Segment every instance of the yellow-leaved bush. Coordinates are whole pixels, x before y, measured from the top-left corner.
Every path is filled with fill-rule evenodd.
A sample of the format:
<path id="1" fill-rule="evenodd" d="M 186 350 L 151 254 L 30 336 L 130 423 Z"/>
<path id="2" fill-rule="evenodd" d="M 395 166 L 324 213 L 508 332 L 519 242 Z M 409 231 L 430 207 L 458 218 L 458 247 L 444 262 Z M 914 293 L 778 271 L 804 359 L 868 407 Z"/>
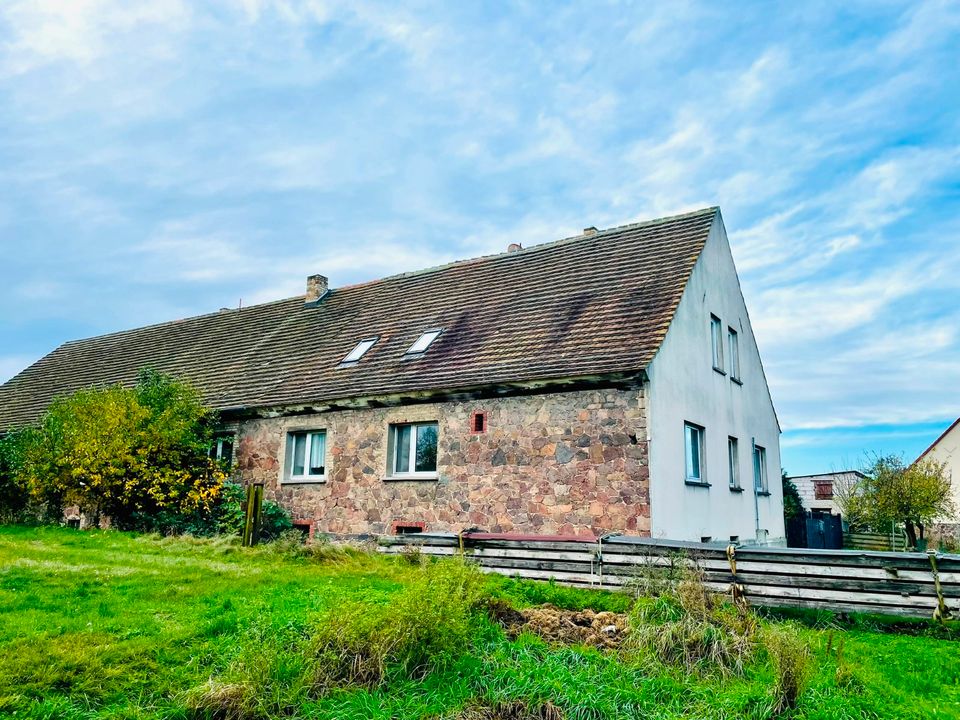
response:
<path id="1" fill-rule="evenodd" d="M 220 499 L 227 470 L 209 455 L 217 415 L 204 405 L 198 392 L 186 383 L 150 370 L 143 370 L 134 388 L 119 385 L 81 390 L 53 402 L 36 427 L 22 431 L 18 440 L 17 479 L 36 501 L 50 506 L 78 505 L 95 520 L 105 515 L 118 528 L 179 531 L 190 530 L 191 522 L 201 525 Z"/>

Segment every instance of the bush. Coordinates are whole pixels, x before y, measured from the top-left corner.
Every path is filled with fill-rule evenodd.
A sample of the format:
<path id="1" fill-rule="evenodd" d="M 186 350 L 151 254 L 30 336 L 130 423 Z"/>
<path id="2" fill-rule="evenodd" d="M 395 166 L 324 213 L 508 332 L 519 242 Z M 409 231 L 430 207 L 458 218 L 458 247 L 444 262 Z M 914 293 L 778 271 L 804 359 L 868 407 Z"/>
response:
<path id="1" fill-rule="evenodd" d="M 371 605 L 359 602 L 338 605 L 319 618 L 313 641 L 313 654 L 316 660 L 313 682 L 314 692 L 321 695 L 336 687 L 351 686 L 375 687 L 383 683 L 392 669 L 415 679 L 445 665 L 468 649 L 475 632 L 483 580 L 477 568 L 458 558 L 428 563 L 418 570 L 415 579 L 383 605 Z"/>
<path id="2" fill-rule="evenodd" d="M 630 615 L 630 629 L 624 643 L 625 652 L 629 655 L 654 658 L 658 662 L 681 666 L 689 672 L 701 672 L 716 669 L 723 673 L 741 673 L 745 664 L 755 653 L 757 642 L 758 620 L 748 610 L 738 608 L 707 590 L 700 576 L 692 571 L 687 571 L 685 578 L 679 582 L 673 592 L 664 594 L 656 599 L 639 599 Z"/>
<path id="3" fill-rule="evenodd" d="M 773 666 L 775 679 L 773 691 L 775 700 L 774 712 L 778 714 L 794 709 L 800 697 L 806 688 L 813 674 L 813 656 L 809 647 L 797 630 L 788 625 L 777 627 L 768 627 L 763 634 L 763 644 Z"/>
<path id="4" fill-rule="evenodd" d="M 35 501 L 47 505 L 76 504 L 92 515 L 95 524 L 106 514 L 117 529 L 158 530 L 157 522 L 169 522 L 171 516 L 196 514 L 200 518 L 207 516 L 218 499 L 226 474 L 220 464 L 208 456 L 216 415 L 202 404 L 199 393 L 189 385 L 152 371 L 143 370 L 134 389 L 117 385 L 105 388 L 88 388 L 53 401 L 36 427 L 24 432 L 17 442 L 16 481 Z"/>

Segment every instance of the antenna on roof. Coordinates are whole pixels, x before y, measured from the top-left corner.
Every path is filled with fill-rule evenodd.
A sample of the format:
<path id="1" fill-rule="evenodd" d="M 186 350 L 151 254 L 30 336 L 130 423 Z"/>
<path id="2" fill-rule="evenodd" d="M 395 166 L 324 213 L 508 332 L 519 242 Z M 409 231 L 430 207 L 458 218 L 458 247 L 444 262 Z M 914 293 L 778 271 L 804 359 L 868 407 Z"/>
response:
<path id="1" fill-rule="evenodd" d="M 242 298 L 240 298 L 239 301 L 238 308 L 238 312 L 242 310 Z"/>

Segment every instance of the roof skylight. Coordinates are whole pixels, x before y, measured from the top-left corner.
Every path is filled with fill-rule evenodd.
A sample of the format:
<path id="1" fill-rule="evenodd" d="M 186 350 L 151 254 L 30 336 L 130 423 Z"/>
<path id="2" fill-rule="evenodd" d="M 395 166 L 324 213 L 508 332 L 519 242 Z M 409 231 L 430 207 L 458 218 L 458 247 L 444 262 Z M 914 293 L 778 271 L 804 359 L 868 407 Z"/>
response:
<path id="1" fill-rule="evenodd" d="M 425 352 L 436 338 L 442 333 L 442 328 L 426 330 L 406 352 L 406 355 L 421 354 Z"/>
<path id="2" fill-rule="evenodd" d="M 376 343 L 379 338 L 377 337 L 372 337 L 360 341 L 341 362 L 341 364 L 357 363 L 371 347 Z"/>

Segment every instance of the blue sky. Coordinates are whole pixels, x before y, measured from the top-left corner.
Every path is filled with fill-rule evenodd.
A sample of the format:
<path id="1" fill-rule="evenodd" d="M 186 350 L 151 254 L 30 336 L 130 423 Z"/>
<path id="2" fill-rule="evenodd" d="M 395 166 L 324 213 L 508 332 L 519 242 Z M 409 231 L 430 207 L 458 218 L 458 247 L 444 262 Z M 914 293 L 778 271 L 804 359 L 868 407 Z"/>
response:
<path id="1" fill-rule="evenodd" d="M 737 3 L 735 12 L 716 3 L 400 3 L 245 0 L 217 2 L 98 0 L 5 0 L 0 5 L 0 310 L 0 380 L 11 376 L 65 340 L 301 293 L 307 273 L 326 273 L 335 286 L 460 258 L 568 236 L 589 225 L 603 227 L 716 204 L 722 209 L 782 426 L 784 465 L 795 474 L 859 464 L 865 450 L 919 453 L 960 411 L 960 4 L 955 2 Z"/>

